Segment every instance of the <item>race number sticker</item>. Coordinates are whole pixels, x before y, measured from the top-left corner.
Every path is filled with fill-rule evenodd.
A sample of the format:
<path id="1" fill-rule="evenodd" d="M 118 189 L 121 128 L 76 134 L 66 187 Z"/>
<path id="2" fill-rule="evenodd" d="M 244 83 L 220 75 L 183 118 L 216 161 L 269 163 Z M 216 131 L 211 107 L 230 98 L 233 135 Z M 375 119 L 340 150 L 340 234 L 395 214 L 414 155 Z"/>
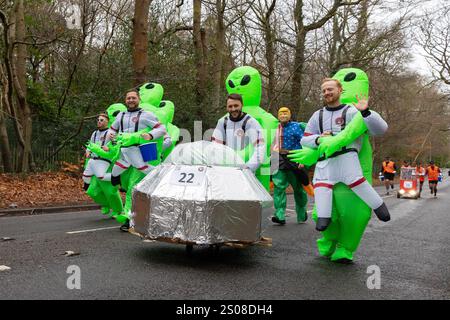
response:
<path id="1" fill-rule="evenodd" d="M 410 181 L 405 181 L 404 183 L 404 187 L 408 189 L 411 189 L 413 187 L 413 183 Z"/>
<path id="2" fill-rule="evenodd" d="M 177 166 L 173 172 L 171 176 L 171 184 L 175 185 L 186 186 L 198 186 L 202 184 L 205 177 L 206 171 L 206 167 L 200 166 Z"/>

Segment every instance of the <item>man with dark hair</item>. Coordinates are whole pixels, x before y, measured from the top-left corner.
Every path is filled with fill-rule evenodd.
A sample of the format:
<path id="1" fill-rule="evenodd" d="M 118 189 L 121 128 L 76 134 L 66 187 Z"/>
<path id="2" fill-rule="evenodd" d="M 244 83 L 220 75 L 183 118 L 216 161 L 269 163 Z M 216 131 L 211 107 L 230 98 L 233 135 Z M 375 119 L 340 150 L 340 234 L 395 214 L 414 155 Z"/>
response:
<path id="1" fill-rule="evenodd" d="M 266 149 L 262 128 L 257 120 L 242 111 L 243 103 L 242 95 L 236 94 L 231 94 L 227 96 L 227 110 L 229 115 L 219 120 L 211 138 L 212 141 L 218 143 L 226 145 L 237 151 L 244 149 L 249 144 L 253 144 L 254 150 L 251 158 L 247 161 L 246 166 L 254 172 L 260 167 L 263 162 L 265 157 Z"/>
<path id="2" fill-rule="evenodd" d="M 139 106 L 140 99 L 138 92 L 134 90 L 131 90 L 126 93 L 125 103 L 128 111 L 119 113 L 109 130 L 109 137 L 113 140 L 118 133 L 134 133 L 149 127 L 152 130 L 148 133 L 144 133 L 140 136 L 149 141 L 163 137 L 166 133 L 165 127 L 161 124 L 156 116 L 150 112 L 142 110 Z M 121 147 L 120 152 L 120 158 L 116 162 L 112 170 L 111 183 L 115 186 L 121 184 L 120 175 L 131 166 L 132 166 L 145 175 L 155 168 L 144 161 L 138 145 L 132 145 L 127 147 Z M 121 231 L 127 231 L 129 227 L 129 220 L 121 227 Z"/>

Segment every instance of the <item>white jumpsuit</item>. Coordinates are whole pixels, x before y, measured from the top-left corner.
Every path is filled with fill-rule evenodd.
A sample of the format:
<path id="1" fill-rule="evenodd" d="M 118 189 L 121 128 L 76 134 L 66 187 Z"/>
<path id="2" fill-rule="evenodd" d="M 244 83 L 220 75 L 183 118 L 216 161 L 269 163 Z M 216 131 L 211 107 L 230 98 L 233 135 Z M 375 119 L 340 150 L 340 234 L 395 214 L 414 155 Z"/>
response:
<path id="1" fill-rule="evenodd" d="M 242 113 L 242 115 L 236 122 L 227 116 L 219 120 L 213 133 L 211 140 L 214 142 L 226 145 L 236 151 L 242 150 L 250 143 L 254 145 L 254 151 L 252 156 L 246 164 L 254 173 L 257 170 L 265 160 L 266 150 L 266 146 L 261 126 L 256 119 L 245 113 Z"/>
<path id="2" fill-rule="evenodd" d="M 116 119 L 109 129 L 109 132 L 114 134 L 119 133 L 133 133 L 149 127 L 153 129 L 149 132 L 153 137 L 154 140 L 164 136 L 166 133 L 165 127 L 161 124 L 156 116 L 152 113 L 139 108 L 133 111 L 121 112 L 117 115 Z M 143 159 L 138 145 L 126 147 L 122 147 L 120 153 L 120 159 L 115 164 L 112 171 L 112 176 L 117 177 L 123 172 L 131 166 L 136 168 L 145 174 L 147 174 L 154 168 L 146 163 Z"/>
<path id="3" fill-rule="evenodd" d="M 111 173 L 106 173 L 108 169 L 111 164 L 111 161 L 99 157 L 95 154 L 91 153 L 89 161 L 87 167 L 83 173 L 83 180 L 86 184 L 90 184 L 92 176 L 95 176 L 99 179 L 103 181 L 111 181 Z M 107 144 L 109 140 L 108 135 L 108 130 L 107 128 L 103 130 L 97 130 L 92 133 L 90 141 L 103 147 Z"/>
<path id="4" fill-rule="evenodd" d="M 364 178 L 358 156 L 361 146 L 361 137 L 357 140 L 328 159 L 320 159 L 316 166 L 314 174 L 313 182 L 315 190 L 315 201 L 319 218 L 331 218 L 332 202 L 332 189 L 335 184 L 341 182 L 349 186 L 367 205 L 373 209 L 377 209 L 383 204 L 383 200 L 368 182 Z M 354 116 L 359 110 L 352 106 L 346 105 L 342 105 L 336 108 L 325 107 L 315 112 L 309 121 L 305 130 L 305 134 L 301 141 L 302 145 L 307 147 L 314 148 L 318 147 L 317 141 L 322 133 L 328 131 L 335 135 L 344 129 L 345 125 L 351 121 Z M 370 135 L 380 135 L 386 132 L 388 126 L 378 113 L 366 110 L 363 114 L 363 118 L 367 126 Z"/>

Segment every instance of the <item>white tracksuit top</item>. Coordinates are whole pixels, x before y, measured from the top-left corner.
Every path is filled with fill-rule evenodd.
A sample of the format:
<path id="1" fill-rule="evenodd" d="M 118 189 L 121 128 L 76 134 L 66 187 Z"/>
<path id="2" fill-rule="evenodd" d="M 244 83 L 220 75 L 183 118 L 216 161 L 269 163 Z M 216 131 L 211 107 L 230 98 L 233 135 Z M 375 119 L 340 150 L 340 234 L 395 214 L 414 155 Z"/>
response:
<path id="1" fill-rule="evenodd" d="M 92 133 L 90 140 L 93 143 L 102 146 L 102 147 L 106 145 L 110 140 L 108 134 L 109 131 L 107 127 L 106 129 L 102 130 L 97 130 Z M 93 158 L 97 157 L 99 156 L 92 152 L 90 157 Z"/>
<path id="2" fill-rule="evenodd" d="M 120 112 L 117 116 L 114 122 L 108 131 L 114 134 L 121 133 L 133 133 L 151 126 L 152 130 L 148 133 L 153 136 L 153 139 L 157 139 L 165 135 L 166 133 L 165 127 L 161 124 L 156 116 L 152 113 L 139 108 L 132 111 Z"/>
<path id="3" fill-rule="evenodd" d="M 243 116 L 237 121 L 231 120 L 229 116 L 227 116 L 219 120 L 213 133 L 211 140 L 215 142 L 224 144 L 236 151 L 242 150 L 251 142 L 254 146 L 254 151 L 252 156 L 246 164 L 254 173 L 257 170 L 265 160 L 266 150 L 266 145 L 261 125 L 260 125 L 256 119 L 247 114 L 243 113 Z M 226 123 L 226 134 L 225 131 L 225 121 Z"/>
<path id="4" fill-rule="evenodd" d="M 334 136 L 343 130 L 343 124 L 347 125 L 359 111 L 356 107 L 344 104 L 336 108 L 325 107 L 317 111 L 313 115 L 310 119 L 306 127 L 304 135 L 301 141 L 302 146 L 304 146 L 316 149 L 318 147 L 317 140 L 323 132 L 330 131 Z M 377 112 L 370 110 L 363 111 L 363 118 L 368 128 L 369 134 L 373 136 L 381 135 L 385 133 L 388 127 L 387 123 L 385 122 Z M 361 148 L 361 136 L 351 144 L 346 147 L 349 148 L 354 148 L 359 152 Z M 322 110 L 322 130 L 321 132 L 320 117 L 321 110 Z M 345 122 L 343 117 L 345 112 Z"/>

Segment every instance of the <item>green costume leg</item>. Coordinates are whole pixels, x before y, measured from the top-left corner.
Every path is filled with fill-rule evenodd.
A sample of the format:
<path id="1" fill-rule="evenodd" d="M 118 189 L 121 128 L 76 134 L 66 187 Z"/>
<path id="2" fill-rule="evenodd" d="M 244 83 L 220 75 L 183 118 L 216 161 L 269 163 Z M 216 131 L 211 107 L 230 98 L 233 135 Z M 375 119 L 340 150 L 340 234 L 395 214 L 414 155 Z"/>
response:
<path id="1" fill-rule="evenodd" d="M 261 171 L 266 172 L 270 172 L 270 163 L 269 165 L 265 164 L 264 163 L 258 171 L 257 171 L 255 175 L 256 177 L 261 183 L 268 192 L 270 192 L 270 174 L 261 174 Z"/>
<path id="2" fill-rule="evenodd" d="M 301 183 L 297 178 L 293 171 L 288 171 L 287 176 L 289 184 L 293 187 L 296 211 L 297 217 L 297 221 L 298 223 L 306 221 L 307 217 L 306 207 L 307 203 L 307 197 L 306 193 L 303 188 Z"/>
<path id="3" fill-rule="evenodd" d="M 99 184 L 101 189 L 107 200 L 109 206 L 112 210 L 112 216 L 115 216 L 122 213 L 123 209 L 122 198 L 121 200 L 120 194 L 116 187 L 111 185 L 111 181 L 99 181 Z"/>
<path id="4" fill-rule="evenodd" d="M 336 194 L 336 198 L 340 198 L 340 201 L 335 201 L 334 205 L 339 213 L 339 231 L 340 235 L 337 243 L 337 247 L 331 258 L 332 261 L 338 261 L 344 259 L 349 260 L 353 260 L 353 254 L 358 247 L 365 229 L 371 217 L 371 209 L 345 185 L 339 183 L 333 190 Z M 352 204 L 351 211 L 348 206 L 348 202 Z"/>
<path id="5" fill-rule="evenodd" d="M 145 174 L 138 170 L 134 168 L 129 168 L 130 172 L 127 187 L 126 200 L 124 210 L 124 214 L 116 216 L 116 220 L 120 223 L 125 223 L 127 219 L 129 219 L 131 211 L 132 205 L 132 195 L 133 189 L 145 176 Z"/>
<path id="6" fill-rule="evenodd" d="M 108 211 L 107 213 L 109 213 L 109 205 L 107 197 L 106 197 L 101 188 L 99 180 L 95 177 L 92 177 L 90 185 L 86 193 L 89 196 L 93 199 L 93 201 L 101 206 L 102 213 Z"/>
<path id="7" fill-rule="evenodd" d="M 280 220 L 285 220 L 286 198 L 286 189 L 289 185 L 287 174 L 289 172 L 279 169 L 277 173 L 273 175 L 272 180 L 274 184 L 274 198 L 275 216 Z"/>
<path id="8" fill-rule="evenodd" d="M 320 255 L 327 257 L 331 257 L 335 251 L 338 240 L 340 234 L 339 229 L 340 231 L 340 222 L 338 218 L 337 220 L 337 215 L 336 208 L 334 204 L 334 197 L 333 199 L 332 218 L 332 222 L 328 227 L 322 234 L 323 237 L 317 240 L 317 244 L 318 250 Z M 317 210 L 314 206 L 313 216 L 313 220 L 317 222 Z"/>

